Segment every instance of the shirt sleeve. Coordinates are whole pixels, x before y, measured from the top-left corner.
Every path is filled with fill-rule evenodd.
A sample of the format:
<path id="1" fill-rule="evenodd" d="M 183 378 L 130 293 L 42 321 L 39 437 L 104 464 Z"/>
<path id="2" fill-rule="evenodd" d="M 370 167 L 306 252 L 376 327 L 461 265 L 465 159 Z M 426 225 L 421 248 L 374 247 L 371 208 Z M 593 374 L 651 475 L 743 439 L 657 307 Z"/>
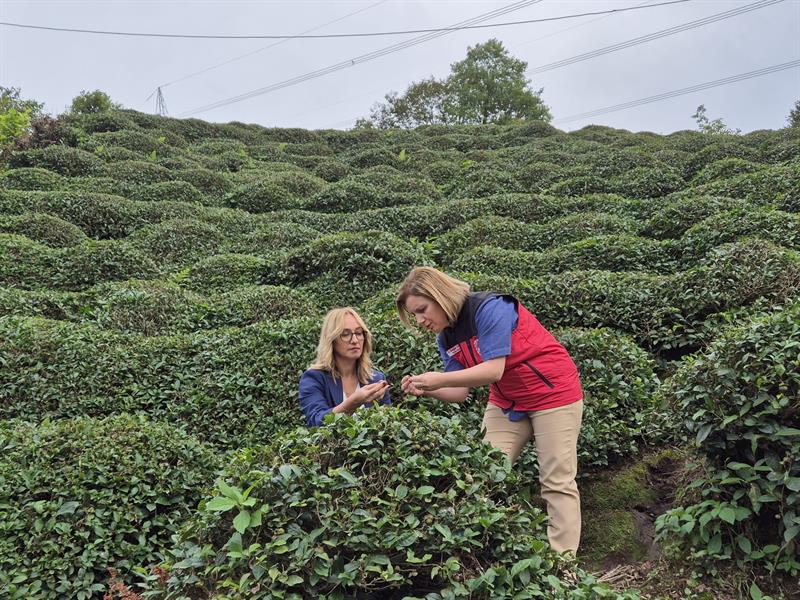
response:
<path id="1" fill-rule="evenodd" d="M 515 303 L 511 300 L 503 297 L 495 297 L 484 302 L 479 308 L 475 316 L 477 329 L 478 345 L 481 356 L 484 361 L 503 356 L 508 356 L 511 352 L 511 336 L 518 323 L 518 315 Z"/>
<path id="2" fill-rule="evenodd" d="M 298 392 L 301 410 L 305 416 L 308 427 L 316 427 L 322 425 L 324 417 L 333 411 L 325 400 L 324 387 L 324 381 L 321 377 L 312 375 L 307 372 L 302 375 L 300 380 Z"/>
<path id="3" fill-rule="evenodd" d="M 447 354 L 447 349 L 443 345 L 442 335 L 437 335 L 436 339 L 439 352 L 445 367 L 445 372 L 455 371 L 464 369 L 463 365 Z"/>

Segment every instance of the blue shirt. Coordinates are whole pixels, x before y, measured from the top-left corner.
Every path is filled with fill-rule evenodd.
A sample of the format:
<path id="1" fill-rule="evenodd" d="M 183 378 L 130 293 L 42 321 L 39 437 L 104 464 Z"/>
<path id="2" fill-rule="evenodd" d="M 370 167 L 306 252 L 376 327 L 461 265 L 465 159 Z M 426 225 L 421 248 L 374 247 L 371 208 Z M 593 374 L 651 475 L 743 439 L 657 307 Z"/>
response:
<path id="1" fill-rule="evenodd" d="M 343 386 L 341 377 L 335 380 L 330 372 L 316 369 L 308 369 L 302 375 L 299 384 L 299 399 L 301 409 L 305 416 L 307 425 L 311 427 L 321 426 L 325 416 L 332 412 L 334 406 L 341 404 L 343 400 Z M 384 374 L 374 369 L 372 377 L 368 383 L 373 383 L 386 379 Z M 391 400 L 388 387 L 380 404 L 390 404 Z M 369 407 L 371 403 L 363 405 Z"/>
<path id="2" fill-rule="evenodd" d="M 511 336 L 518 323 L 518 315 L 514 302 L 502 297 L 496 297 L 487 300 L 479 307 L 475 315 L 479 350 L 483 361 L 510 355 L 511 351 Z M 442 336 L 437 334 L 437 343 L 446 371 L 460 370 L 465 367 L 447 354 L 447 349 L 443 347 Z"/>

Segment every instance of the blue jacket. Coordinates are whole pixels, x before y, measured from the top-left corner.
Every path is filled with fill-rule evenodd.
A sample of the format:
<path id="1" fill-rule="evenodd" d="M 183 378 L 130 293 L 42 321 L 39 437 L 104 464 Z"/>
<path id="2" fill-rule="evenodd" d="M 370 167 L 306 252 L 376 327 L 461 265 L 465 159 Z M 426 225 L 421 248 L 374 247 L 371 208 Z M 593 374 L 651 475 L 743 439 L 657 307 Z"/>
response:
<path id="1" fill-rule="evenodd" d="M 333 407 L 339 405 L 343 400 L 343 393 L 342 378 L 334 379 L 330 372 L 316 369 L 308 369 L 302 374 L 299 385 L 299 398 L 301 409 L 305 416 L 308 426 L 313 427 L 320 426 L 325 416 L 332 412 Z M 384 374 L 374 369 L 369 384 L 386 379 Z M 392 403 L 388 387 L 380 403 L 386 405 Z M 363 405 L 369 407 L 372 403 Z"/>

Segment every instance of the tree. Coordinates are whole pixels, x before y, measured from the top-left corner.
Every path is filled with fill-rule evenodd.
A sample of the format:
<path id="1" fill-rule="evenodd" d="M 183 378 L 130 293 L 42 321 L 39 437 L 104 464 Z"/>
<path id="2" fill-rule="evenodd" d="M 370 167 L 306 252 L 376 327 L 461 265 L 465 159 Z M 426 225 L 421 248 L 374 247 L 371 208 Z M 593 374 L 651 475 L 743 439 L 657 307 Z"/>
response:
<path id="1" fill-rule="evenodd" d="M 529 81 L 525 78 L 526 62 L 511 57 L 499 41 L 492 39 L 485 43 L 469 48 L 465 59 L 451 65 L 451 75 L 443 81 L 432 77 L 410 84 L 402 96 L 395 92 L 386 93 L 384 103 L 377 103 L 372 107 L 370 118 L 357 120 L 356 127 L 400 128 L 412 128 L 422 125 L 456 123 L 465 124 L 488 123 L 503 123 L 515 120 L 532 120 L 548 122 L 552 119 L 549 110 L 540 98 L 542 90 L 535 91 L 529 88 Z"/>
<path id="2" fill-rule="evenodd" d="M 32 119 L 38 119 L 42 117 L 43 104 L 32 100 L 26 100 L 21 97 L 21 92 L 19 88 L 0 86 L 0 159 L 4 159 L 22 139 L 29 135 Z"/>
<path id="3" fill-rule="evenodd" d="M 91 114 L 105 112 L 120 106 L 111 101 L 110 97 L 105 93 L 99 90 L 88 92 L 84 90 L 73 99 L 69 112 L 80 114 Z"/>
<path id="4" fill-rule="evenodd" d="M 696 113 L 691 117 L 695 119 L 700 131 L 706 134 L 712 135 L 725 134 L 740 134 L 741 130 L 737 129 L 733 130 L 728 128 L 721 119 L 710 120 L 706 114 L 706 107 L 702 104 L 697 107 Z"/>
<path id="5" fill-rule="evenodd" d="M 800 127 L 800 100 L 797 100 L 794 105 L 794 108 L 790 112 L 787 118 L 788 123 L 790 127 Z"/>
<path id="6" fill-rule="evenodd" d="M 527 63 L 510 56 L 499 40 L 491 39 L 487 42 L 469 48 L 465 59 L 451 65 L 452 73 L 448 79 L 450 98 L 445 112 L 450 115 L 459 123 L 502 123 L 514 120 L 535 120 L 549 122 L 552 118 L 548 108 L 540 97 L 543 90 L 534 91 L 529 86 L 529 81 L 525 76 Z"/>
<path id="7" fill-rule="evenodd" d="M 32 100 L 27 100 L 22 98 L 20 88 L 0 86 L 0 113 L 5 113 L 11 109 L 13 109 L 20 113 L 28 112 L 30 119 L 35 119 L 39 117 L 43 114 L 43 104 Z"/>
<path id="8" fill-rule="evenodd" d="M 369 124 L 382 129 L 395 127 L 406 128 L 412 128 L 422 125 L 443 124 L 449 121 L 444 109 L 449 92 L 445 81 L 432 77 L 410 84 L 403 95 L 398 95 L 396 91 L 385 95 L 385 103 L 376 103 L 372 108 L 369 121 L 359 121 L 361 127 Z"/>

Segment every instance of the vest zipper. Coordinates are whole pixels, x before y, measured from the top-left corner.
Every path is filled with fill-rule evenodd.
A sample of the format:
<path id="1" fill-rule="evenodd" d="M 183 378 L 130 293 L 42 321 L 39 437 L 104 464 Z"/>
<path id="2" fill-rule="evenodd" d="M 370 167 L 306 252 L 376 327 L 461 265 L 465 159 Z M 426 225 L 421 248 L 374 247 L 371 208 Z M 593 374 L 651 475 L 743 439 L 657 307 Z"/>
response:
<path id="1" fill-rule="evenodd" d="M 535 373 L 542 381 L 546 386 L 550 388 L 554 388 L 553 384 L 537 369 L 531 364 L 527 361 L 523 361 L 525 365 Z"/>

